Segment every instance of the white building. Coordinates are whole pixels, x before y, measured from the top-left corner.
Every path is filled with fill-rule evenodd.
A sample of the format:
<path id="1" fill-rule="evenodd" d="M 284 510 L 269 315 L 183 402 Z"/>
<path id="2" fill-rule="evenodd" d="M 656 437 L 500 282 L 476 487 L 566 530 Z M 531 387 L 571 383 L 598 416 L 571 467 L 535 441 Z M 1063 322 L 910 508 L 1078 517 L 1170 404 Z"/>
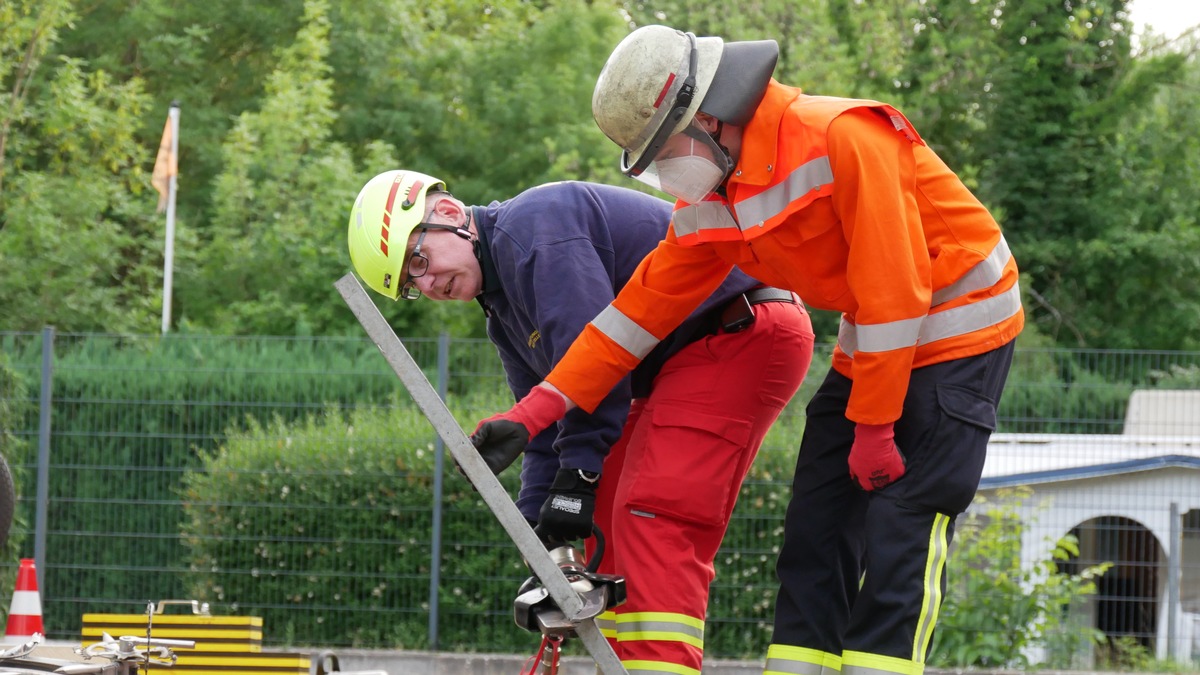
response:
<path id="1" fill-rule="evenodd" d="M 1099 581 L 1099 593 L 1085 606 L 1090 624 L 1111 636 L 1128 635 L 1147 647 L 1159 659 L 1172 658 L 1181 662 L 1200 660 L 1200 391 L 1136 391 L 1130 400 L 1123 435 L 996 434 L 992 437 L 979 495 L 994 502 L 1003 488 L 1029 485 L 1035 496 L 1016 505 L 1025 527 L 1022 558 L 1026 566 L 1047 558 L 1057 539 L 1071 532 L 1080 539 L 1080 564 L 1114 563 L 1114 567 Z"/>

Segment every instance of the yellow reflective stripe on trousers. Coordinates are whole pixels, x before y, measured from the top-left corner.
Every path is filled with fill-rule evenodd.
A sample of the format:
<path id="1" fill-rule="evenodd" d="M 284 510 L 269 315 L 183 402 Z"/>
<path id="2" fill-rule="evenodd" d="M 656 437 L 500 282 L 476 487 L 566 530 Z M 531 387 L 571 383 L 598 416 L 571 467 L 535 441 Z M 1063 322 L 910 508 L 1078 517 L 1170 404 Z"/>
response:
<path id="1" fill-rule="evenodd" d="M 924 668 L 924 664 L 899 658 L 848 650 L 843 653 L 842 675 L 922 675 Z"/>
<path id="2" fill-rule="evenodd" d="M 941 580 L 948 555 L 949 544 L 947 535 L 950 518 L 945 514 L 937 513 L 931 529 L 923 583 L 925 591 L 913 644 L 912 662 L 923 663 L 934 632 L 942 600 Z"/>
<path id="3" fill-rule="evenodd" d="M 597 329 L 639 360 L 643 359 L 660 341 L 651 334 L 610 304 L 591 322 Z"/>
<path id="4" fill-rule="evenodd" d="M 693 668 L 667 662 L 643 660 L 630 660 L 621 662 L 629 675 L 701 675 L 701 671 Z"/>
<path id="5" fill-rule="evenodd" d="M 618 642 L 645 641 L 681 642 L 703 650 L 704 621 L 684 614 L 657 612 L 641 612 L 618 615 L 616 621 Z"/>
<path id="6" fill-rule="evenodd" d="M 857 326 L 842 319 L 839 329 L 837 342 L 843 353 L 852 358 L 857 351 L 868 352 L 879 352 L 923 345 L 969 333 L 995 325 L 1009 318 L 1021 310 L 1019 285 L 1015 283 L 1012 288 L 999 295 L 970 304 L 917 318 L 879 324 Z"/>
<path id="7" fill-rule="evenodd" d="M 607 639 L 616 639 L 617 635 L 616 620 L 616 613 L 611 610 L 606 610 L 596 617 L 595 622 L 602 634 Z"/>
<path id="8" fill-rule="evenodd" d="M 817 650 L 788 645 L 773 644 L 768 647 L 766 664 L 763 675 L 832 675 L 839 672 L 842 667 L 842 660 L 840 656 Z"/>

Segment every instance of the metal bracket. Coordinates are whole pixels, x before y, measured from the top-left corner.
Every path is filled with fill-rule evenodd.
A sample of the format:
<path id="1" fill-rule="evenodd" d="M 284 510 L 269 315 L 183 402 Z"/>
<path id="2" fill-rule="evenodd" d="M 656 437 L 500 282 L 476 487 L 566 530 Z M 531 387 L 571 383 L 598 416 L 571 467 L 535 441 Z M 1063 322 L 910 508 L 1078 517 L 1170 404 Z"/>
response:
<path id="1" fill-rule="evenodd" d="M 586 617 L 587 608 L 519 511 L 506 491 L 474 448 L 432 385 L 374 304 L 353 273 L 348 273 L 334 284 L 344 300 L 443 441 L 455 460 L 517 547 L 532 571 L 544 585 L 556 604 L 570 621 L 578 621 L 576 632 L 596 663 L 601 675 L 628 675 L 626 671 L 593 619 Z"/>

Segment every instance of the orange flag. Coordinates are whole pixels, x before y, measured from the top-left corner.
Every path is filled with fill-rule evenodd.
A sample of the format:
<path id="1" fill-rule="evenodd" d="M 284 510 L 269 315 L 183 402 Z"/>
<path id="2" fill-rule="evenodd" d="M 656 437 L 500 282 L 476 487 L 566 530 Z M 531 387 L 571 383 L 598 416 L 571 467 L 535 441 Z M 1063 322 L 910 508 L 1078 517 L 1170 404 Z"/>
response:
<path id="1" fill-rule="evenodd" d="M 170 115 L 168 115 L 152 174 L 151 183 L 160 195 L 157 211 L 161 213 L 166 209 L 169 187 L 169 178 L 177 175 L 177 157 L 172 151 L 172 127 Z"/>

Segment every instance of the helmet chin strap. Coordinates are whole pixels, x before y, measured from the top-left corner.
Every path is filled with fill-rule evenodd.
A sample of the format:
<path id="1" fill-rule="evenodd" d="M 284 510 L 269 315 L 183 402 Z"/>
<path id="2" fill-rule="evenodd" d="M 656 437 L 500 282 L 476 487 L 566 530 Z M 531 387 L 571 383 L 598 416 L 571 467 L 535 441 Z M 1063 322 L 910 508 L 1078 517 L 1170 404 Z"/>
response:
<path id="1" fill-rule="evenodd" d="M 472 243 L 473 253 L 477 260 L 482 260 L 481 241 L 476 231 L 474 231 L 474 224 L 473 211 L 470 206 L 465 207 L 466 215 L 466 221 L 464 225 L 458 229 L 457 233 Z"/>
<path id="2" fill-rule="evenodd" d="M 715 131 L 710 135 L 718 147 L 723 151 L 727 158 L 729 158 L 732 164 L 732 157 L 727 147 L 721 142 L 721 138 L 723 131 L 723 121 L 717 118 L 717 125 Z"/>
<path id="3" fill-rule="evenodd" d="M 710 135 L 716 145 L 724 154 L 727 160 L 730 170 L 726 172 L 725 178 L 720 183 L 715 190 L 716 193 L 723 197 L 727 196 L 725 187 L 729 176 L 732 172 L 732 168 L 734 164 L 730 150 L 721 142 L 721 138 L 724 123 L 721 119 L 713 117 L 718 122 L 715 131 Z"/>

